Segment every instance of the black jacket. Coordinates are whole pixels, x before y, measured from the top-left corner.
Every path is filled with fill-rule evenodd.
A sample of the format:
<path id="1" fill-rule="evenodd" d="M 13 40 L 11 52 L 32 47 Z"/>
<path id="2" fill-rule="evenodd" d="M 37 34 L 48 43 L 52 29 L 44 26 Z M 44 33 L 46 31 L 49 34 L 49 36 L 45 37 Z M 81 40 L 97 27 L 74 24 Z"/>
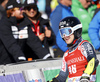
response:
<path id="1" fill-rule="evenodd" d="M 20 47 L 17 42 L 14 38 L 12 34 L 11 26 L 14 25 L 13 22 L 12 22 L 5 17 L 3 17 L 0 21 L 0 64 L 4 64 L 18 62 L 18 60 L 19 62 L 18 57 L 24 57 L 24 56 L 23 52 L 22 52 Z M 16 24 L 16 23 L 14 20 L 15 24 Z"/>
<path id="2" fill-rule="evenodd" d="M 1 21 L 0 22 L 0 64 L 5 64 L 18 62 L 18 60 L 19 62 L 18 57 L 22 57 L 26 56 L 24 54 L 24 49 L 26 48 L 26 44 L 33 50 L 35 54 L 37 54 L 39 58 L 43 58 L 45 55 L 49 53 L 47 50 L 48 49 L 43 48 L 39 40 L 32 31 L 32 30 L 28 28 L 28 37 L 23 39 L 24 38 L 20 38 L 21 36 L 19 35 L 24 34 L 23 31 L 22 32 L 20 31 L 21 29 L 18 28 L 18 25 L 15 17 L 12 17 L 8 19 L 9 18 L 3 17 Z"/>
<path id="3" fill-rule="evenodd" d="M 2 17 L 3 16 L 1 15 L 6 16 L 6 11 L 0 4 L 0 20 Z"/>
<path id="4" fill-rule="evenodd" d="M 55 36 L 52 30 L 49 23 L 49 20 L 44 19 L 40 17 L 38 20 L 40 22 L 39 25 L 40 26 L 40 33 L 44 33 L 45 32 L 44 26 L 47 26 L 49 30 L 51 30 L 52 33 L 51 33 L 51 37 L 50 38 L 47 38 L 46 36 L 43 42 L 40 41 L 40 39 L 38 38 L 38 36 L 34 36 L 36 34 L 32 30 L 33 27 L 35 29 L 34 24 L 25 16 L 24 20 L 19 24 L 19 28 L 20 30 L 23 30 L 25 27 L 28 27 L 28 29 L 30 29 L 30 31 L 29 34 L 28 34 L 29 36 L 34 36 L 32 39 L 34 40 L 37 40 L 37 42 L 41 42 L 39 44 L 34 44 L 33 40 L 32 43 L 29 44 L 32 45 L 33 44 L 35 49 L 34 50 L 36 50 L 37 46 L 40 46 L 40 45 L 43 46 L 44 45 L 43 49 L 45 49 L 48 50 L 49 53 L 49 48 L 50 46 L 54 45 L 56 40 L 55 40 Z M 42 56 L 42 53 L 45 54 L 45 51 L 43 51 L 42 49 L 38 48 L 38 50 L 37 50 L 38 52 L 35 51 L 33 52 L 32 49 L 30 49 L 31 46 L 28 45 L 26 45 L 27 46 L 26 49 L 24 48 L 24 51 L 26 55 L 26 57 L 32 57 L 32 58 L 37 59 L 37 58 L 42 58 L 40 57 L 39 53 L 41 53 Z M 20 39 L 19 44 L 23 46 L 22 43 L 24 42 Z M 37 39 L 33 38 L 36 37 Z M 32 55 L 33 53 L 34 55 Z M 39 52 L 39 51 L 41 51 Z M 29 54 L 31 54 L 29 55 Z M 34 52 L 35 52 L 35 53 Z M 38 57 L 37 57 L 38 56 Z"/>

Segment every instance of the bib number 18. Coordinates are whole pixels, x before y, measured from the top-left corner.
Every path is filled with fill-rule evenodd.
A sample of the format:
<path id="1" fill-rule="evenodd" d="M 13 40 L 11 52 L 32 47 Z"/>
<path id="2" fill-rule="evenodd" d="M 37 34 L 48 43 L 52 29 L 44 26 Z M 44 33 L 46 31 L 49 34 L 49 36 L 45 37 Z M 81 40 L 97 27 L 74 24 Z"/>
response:
<path id="1" fill-rule="evenodd" d="M 72 65 L 68 67 L 70 75 L 71 74 L 73 74 L 77 72 L 75 63 L 74 65 Z"/>

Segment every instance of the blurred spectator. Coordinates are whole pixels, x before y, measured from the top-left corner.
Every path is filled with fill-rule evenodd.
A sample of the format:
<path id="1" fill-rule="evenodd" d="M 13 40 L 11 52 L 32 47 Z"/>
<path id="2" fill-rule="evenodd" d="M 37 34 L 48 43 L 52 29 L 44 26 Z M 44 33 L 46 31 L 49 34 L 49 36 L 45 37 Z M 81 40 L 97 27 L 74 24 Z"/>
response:
<path id="1" fill-rule="evenodd" d="M 21 0 L 19 1 L 23 4 L 25 0 Z"/>
<path id="2" fill-rule="evenodd" d="M 46 2 L 46 4 L 45 11 L 48 16 L 48 19 L 50 17 L 51 9 L 50 4 L 52 0 L 45 0 Z"/>
<path id="3" fill-rule="evenodd" d="M 50 26 L 49 21 L 50 20 L 44 19 L 41 17 L 41 14 L 38 9 L 36 2 L 33 2 L 34 0 L 29 1 L 31 0 L 26 0 L 24 4 L 25 8 L 25 20 L 24 18 L 22 28 L 26 26 L 31 29 L 32 29 L 33 33 L 31 35 L 34 33 L 38 39 L 39 42 L 41 42 L 42 47 L 47 49 L 49 52 L 49 47 L 53 45 L 55 42 L 55 36 Z M 27 52 L 29 53 L 31 51 L 29 48 Z"/>
<path id="4" fill-rule="evenodd" d="M 56 0 L 52 0 L 50 4 L 51 10 L 52 11 L 55 9 L 58 4 L 58 1 Z"/>
<path id="5" fill-rule="evenodd" d="M 72 0 L 72 11 L 75 17 L 77 17 L 81 22 L 83 27 L 82 30 L 82 38 L 85 40 L 89 40 L 87 41 L 91 42 L 89 37 L 88 32 L 89 23 L 90 23 L 96 8 L 97 8 L 97 6 L 90 3 L 92 3 L 92 0 Z"/>
<path id="6" fill-rule="evenodd" d="M 7 17 L 3 16 L 1 21 L 0 22 L 0 27 L 1 25 L 0 30 L 0 64 L 14 63 L 17 62 L 26 60 L 26 58 L 24 52 L 27 47 L 26 45 L 28 45 L 34 52 L 39 58 L 41 58 L 45 59 L 49 57 L 50 55 L 48 51 L 46 50 L 48 49 L 43 48 L 41 44 L 38 40 L 39 40 L 32 31 L 30 27 L 29 29 L 27 26 L 23 28 L 21 28 L 19 27 L 23 24 L 21 23 L 24 19 L 22 7 L 22 5 L 17 3 L 16 0 L 9 0 L 7 4 L 7 8 L 6 9 L 7 13 Z"/>
<path id="7" fill-rule="evenodd" d="M 93 18 L 95 16 L 98 11 L 100 11 L 100 0 L 93 0 L 93 4 L 97 5 L 97 8 L 96 8 Z"/>
<path id="8" fill-rule="evenodd" d="M 46 2 L 46 0 L 37 0 L 37 5 L 38 9 L 41 13 L 45 12 Z M 42 5 L 41 6 L 41 4 L 42 4 Z"/>
<path id="9" fill-rule="evenodd" d="M 89 35 L 90 38 L 93 45 L 96 50 L 100 51 L 100 11 L 98 11 L 96 15 L 95 15 L 90 23 L 88 31 Z"/>
<path id="10" fill-rule="evenodd" d="M 100 0 L 93 0 L 93 4 L 96 4 L 98 9 L 99 7 L 100 9 Z"/>
<path id="11" fill-rule="evenodd" d="M 6 10 L 5 12 L 6 5 L 8 1 L 9 0 L 0 0 L 0 20 L 3 14 L 4 15 L 6 16 Z"/>
<path id="12" fill-rule="evenodd" d="M 57 6 L 52 13 L 52 12 L 50 17 L 51 26 L 56 36 L 56 43 L 57 45 L 53 46 L 54 50 L 57 50 L 57 51 L 54 51 L 56 53 L 56 52 L 59 52 L 57 54 L 59 54 L 63 56 L 63 53 L 69 48 L 67 48 L 67 44 L 65 43 L 61 37 L 59 32 L 59 23 L 61 19 L 63 19 L 64 17 L 67 17 L 67 16 L 73 16 L 72 12 L 71 12 L 71 8 L 70 7 L 72 3 L 72 1 L 71 0 L 58 0 L 59 5 Z M 61 49 L 60 51 L 59 48 Z M 63 50 L 61 51 L 61 50 Z M 63 51 L 63 52 L 62 52 Z M 60 52 L 61 52 L 61 53 Z"/>
<path id="13" fill-rule="evenodd" d="M 43 19 L 48 19 L 48 16 L 45 11 L 46 4 L 46 0 L 37 0 L 37 5 L 38 9 L 41 14 L 41 17 L 45 18 Z"/>
<path id="14" fill-rule="evenodd" d="M 17 62 L 22 60 L 26 60 L 26 59 L 22 51 L 21 50 L 20 46 L 16 43 L 16 41 L 13 36 L 12 33 L 11 28 L 16 29 L 16 26 L 12 25 L 12 22 L 9 20 L 8 20 L 4 15 L 0 21 L 0 27 L 1 25 L 0 30 L 0 64 L 4 64 Z M 7 12 L 9 16 L 16 16 L 14 17 L 16 20 L 17 16 L 20 20 L 21 19 L 23 18 L 22 11 L 20 11 L 20 9 L 21 5 L 19 4 L 14 0 L 12 1 L 13 0 L 9 0 L 7 4 Z M 14 23 L 14 20 L 13 21 Z"/>
<path id="15" fill-rule="evenodd" d="M 6 6 L 6 5 L 9 0 L 0 0 L 0 4 L 5 10 Z"/>

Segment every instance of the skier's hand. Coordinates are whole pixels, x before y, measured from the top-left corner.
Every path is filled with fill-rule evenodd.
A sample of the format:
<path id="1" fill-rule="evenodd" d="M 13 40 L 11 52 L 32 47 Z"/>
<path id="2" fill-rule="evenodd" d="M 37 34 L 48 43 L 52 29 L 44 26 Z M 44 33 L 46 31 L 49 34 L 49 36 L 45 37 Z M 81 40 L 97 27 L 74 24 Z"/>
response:
<path id="1" fill-rule="evenodd" d="M 80 79 L 80 82 L 90 82 L 90 75 L 89 75 L 85 73 L 83 74 L 82 75 Z"/>
<path id="2" fill-rule="evenodd" d="M 49 82 L 60 82 L 55 78 L 53 78 L 52 81 L 46 81 Z"/>

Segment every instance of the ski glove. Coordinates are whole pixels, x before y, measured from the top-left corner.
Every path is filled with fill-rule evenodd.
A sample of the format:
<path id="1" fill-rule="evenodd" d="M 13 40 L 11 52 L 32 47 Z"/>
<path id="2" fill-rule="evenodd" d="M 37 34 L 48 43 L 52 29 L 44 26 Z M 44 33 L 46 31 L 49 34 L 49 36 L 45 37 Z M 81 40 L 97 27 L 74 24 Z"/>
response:
<path id="1" fill-rule="evenodd" d="M 60 82 L 55 78 L 53 78 L 52 81 L 46 81 L 49 82 Z"/>
<path id="2" fill-rule="evenodd" d="M 83 73 L 80 79 L 80 82 L 90 82 L 90 75 L 86 74 L 87 73 Z"/>

